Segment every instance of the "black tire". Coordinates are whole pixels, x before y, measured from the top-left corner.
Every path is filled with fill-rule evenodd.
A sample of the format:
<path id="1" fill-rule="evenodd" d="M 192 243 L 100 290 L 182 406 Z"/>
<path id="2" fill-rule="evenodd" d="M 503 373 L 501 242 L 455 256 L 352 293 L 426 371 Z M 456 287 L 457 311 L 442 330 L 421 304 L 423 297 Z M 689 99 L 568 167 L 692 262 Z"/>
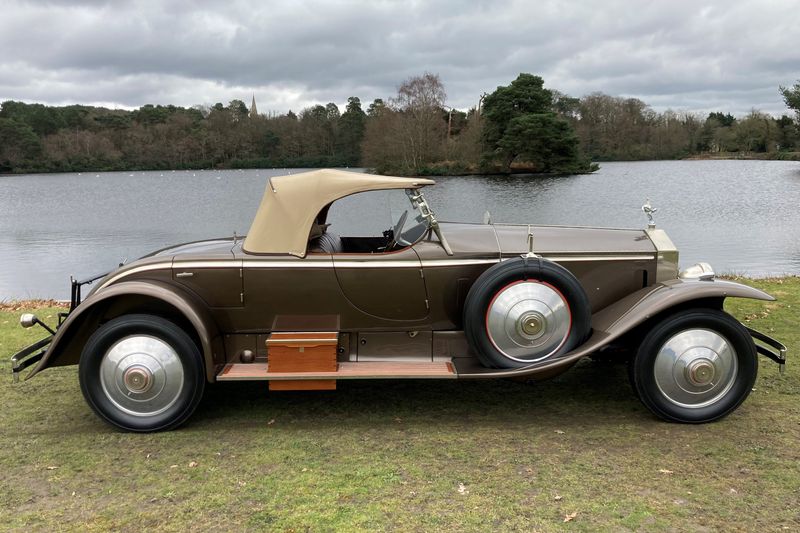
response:
<path id="1" fill-rule="evenodd" d="M 101 419 L 121 429 L 136 432 L 149 432 L 173 429 L 188 419 L 201 400 L 205 386 L 204 364 L 198 347 L 185 331 L 170 321 L 157 316 L 134 314 L 118 317 L 101 326 L 89 339 L 82 352 L 79 365 L 79 377 L 81 389 L 88 404 Z M 134 342 L 148 343 L 139 347 Z M 148 352 L 148 346 L 154 349 Z"/>
<path id="2" fill-rule="evenodd" d="M 574 275 L 565 268 L 551 261 L 539 258 L 516 258 L 501 262 L 485 271 L 475 282 L 468 293 L 463 310 L 463 322 L 466 339 L 484 366 L 496 368 L 520 368 L 567 352 L 579 345 L 587 338 L 591 328 L 591 309 L 586 293 Z M 547 350 L 543 345 L 541 354 L 533 347 L 526 355 L 515 355 L 502 351 L 492 338 L 488 314 L 496 298 L 509 287 L 519 283 L 530 283 L 548 287 L 561 298 L 566 307 L 567 319 L 566 331 L 553 337 L 558 346 L 553 350 Z M 551 324 L 542 319 L 544 335 L 550 327 L 557 327 L 556 320 Z M 519 343 L 512 345 L 508 342 L 512 349 L 518 352 L 529 348 Z M 540 342 L 538 338 L 530 343 Z"/>
<path id="3" fill-rule="evenodd" d="M 721 419 L 736 409 L 748 397 L 756 379 L 758 367 L 757 351 L 748 331 L 735 319 L 722 311 L 711 309 L 691 309 L 669 316 L 658 323 L 646 334 L 632 361 L 629 374 L 635 391 L 644 405 L 660 418 L 670 421 L 685 423 L 703 423 Z M 700 377 L 701 383 L 691 382 L 691 364 L 707 365 Z M 696 339 L 689 337 L 694 333 L 704 336 Z M 704 339 L 714 339 L 713 344 Z M 713 359 L 713 363 L 703 363 Z M 681 334 L 685 340 L 681 342 Z"/>

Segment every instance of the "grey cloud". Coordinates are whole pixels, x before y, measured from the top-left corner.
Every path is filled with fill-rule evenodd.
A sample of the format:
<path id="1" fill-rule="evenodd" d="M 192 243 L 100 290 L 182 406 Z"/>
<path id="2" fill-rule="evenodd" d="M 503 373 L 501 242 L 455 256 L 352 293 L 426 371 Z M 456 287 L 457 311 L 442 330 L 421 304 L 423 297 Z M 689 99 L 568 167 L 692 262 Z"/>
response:
<path id="1" fill-rule="evenodd" d="M 520 71 L 540 74 L 550 87 L 578 96 L 595 91 L 640 98 L 657 109 L 724 110 L 742 114 L 754 107 L 777 114 L 785 111 L 776 86 L 793 83 L 800 75 L 800 26 L 794 23 L 798 1 L 763 3 L 755 1 L 702 2 L 679 0 L 668 3 L 627 0 L 596 2 L 421 2 L 217 2 L 188 0 L 173 2 L 11 2 L 0 21 L 0 100 L 19 99 L 49 102 L 107 103 L 131 108 L 147 103 L 198 104 L 256 95 L 260 109 L 282 112 L 318 102 L 343 102 L 353 94 L 367 102 L 376 97 L 389 98 L 403 79 L 426 71 L 439 73 L 446 84 L 450 105 L 465 108 L 475 105 L 480 94 L 512 81 Z"/>

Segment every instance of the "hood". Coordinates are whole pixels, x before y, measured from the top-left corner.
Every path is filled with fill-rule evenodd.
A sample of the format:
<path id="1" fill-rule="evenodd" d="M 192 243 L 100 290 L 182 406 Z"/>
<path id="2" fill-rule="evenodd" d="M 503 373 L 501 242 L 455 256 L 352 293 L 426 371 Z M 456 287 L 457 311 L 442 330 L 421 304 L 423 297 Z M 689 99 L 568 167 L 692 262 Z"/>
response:
<path id="1" fill-rule="evenodd" d="M 530 227 L 534 240 L 533 251 L 538 254 L 547 255 L 566 255 L 591 253 L 596 254 L 653 254 L 656 249 L 645 230 L 604 228 L 499 224 L 493 224 L 503 256 L 521 254 L 528 252 L 528 232 Z"/>

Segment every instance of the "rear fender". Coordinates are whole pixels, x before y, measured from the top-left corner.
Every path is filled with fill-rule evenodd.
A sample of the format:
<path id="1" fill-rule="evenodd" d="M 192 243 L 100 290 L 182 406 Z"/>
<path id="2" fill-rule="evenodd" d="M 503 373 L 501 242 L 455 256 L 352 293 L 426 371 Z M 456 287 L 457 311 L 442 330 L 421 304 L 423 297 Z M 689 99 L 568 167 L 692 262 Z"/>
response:
<path id="1" fill-rule="evenodd" d="M 215 374 L 215 361 L 224 359 L 218 328 L 205 307 L 193 295 L 162 282 L 154 281 L 129 281 L 115 284 L 94 293 L 71 312 L 57 331 L 46 353 L 34 369 L 25 379 L 29 379 L 42 370 L 52 366 L 77 363 L 83 346 L 88 338 L 95 330 L 106 311 L 113 305 L 121 305 L 124 309 L 125 299 L 135 296 L 156 300 L 174 309 L 195 329 L 193 336 L 199 343 L 204 359 L 207 379 L 213 382 Z"/>

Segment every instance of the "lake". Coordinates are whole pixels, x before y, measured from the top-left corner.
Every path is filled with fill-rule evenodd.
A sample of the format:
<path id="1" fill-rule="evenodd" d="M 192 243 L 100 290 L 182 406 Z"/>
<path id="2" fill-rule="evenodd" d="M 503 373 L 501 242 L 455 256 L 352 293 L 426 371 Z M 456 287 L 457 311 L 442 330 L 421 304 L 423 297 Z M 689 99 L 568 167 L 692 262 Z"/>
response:
<path id="1" fill-rule="evenodd" d="M 759 277 L 800 273 L 800 163 L 777 161 L 659 161 L 602 163 L 600 171 L 589 175 L 558 177 L 436 177 L 437 184 L 425 193 L 440 220 L 480 222 L 488 209 L 494 222 L 588 225 L 616 227 L 645 227 L 646 219 L 640 208 L 647 197 L 658 211 L 655 215 L 657 226 L 666 230 L 681 252 L 681 267 L 700 261 L 710 262 L 717 272 L 742 274 Z M 171 171 L 54 174 L 0 176 L 0 300 L 31 298 L 69 298 L 69 275 L 82 278 L 109 270 L 124 260 L 132 260 L 153 250 L 181 242 L 246 233 L 269 176 L 298 172 L 302 169 L 280 170 Z M 375 206 L 355 205 L 356 223 L 337 227 L 340 234 L 358 230 L 358 221 L 371 222 Z"/>

